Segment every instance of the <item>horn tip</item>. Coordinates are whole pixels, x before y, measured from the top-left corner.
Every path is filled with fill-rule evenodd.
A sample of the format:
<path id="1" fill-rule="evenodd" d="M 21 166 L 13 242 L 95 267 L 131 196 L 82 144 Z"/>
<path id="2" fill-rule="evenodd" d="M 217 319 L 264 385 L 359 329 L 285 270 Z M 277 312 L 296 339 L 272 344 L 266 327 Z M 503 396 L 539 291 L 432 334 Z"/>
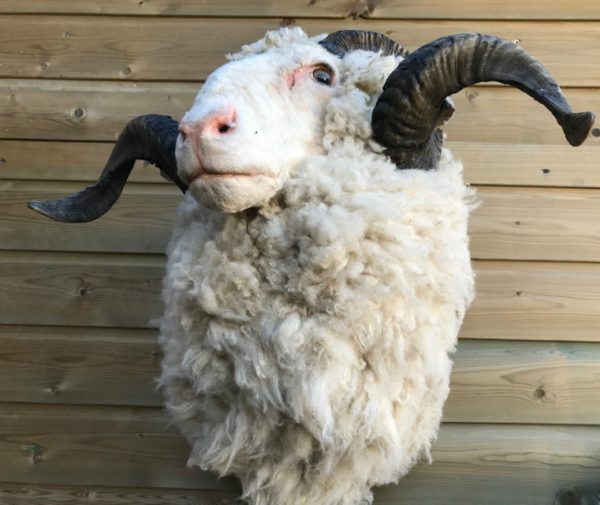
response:
<path id="1" fill-rule="evenodd" d="M 580 113 L 572 113 L 567 115 L 561 125 L 566 138 L 570 145 L 575 146 L 581 145 L 587 138 L 593 126 L 595 119 L 595 114 L 591 112 L 582 112 Z"/>
<path id="2" fill-rule="evenodd" d="M 28 208 L 33 210 L 44 216 L 56 221 L 69 223 L 90 221 L 81 216 L 71 213 L 62 208 L 60 204 L 62 200 L 52 201 L 46 201 L 32 200 L 27 203 Z"/>

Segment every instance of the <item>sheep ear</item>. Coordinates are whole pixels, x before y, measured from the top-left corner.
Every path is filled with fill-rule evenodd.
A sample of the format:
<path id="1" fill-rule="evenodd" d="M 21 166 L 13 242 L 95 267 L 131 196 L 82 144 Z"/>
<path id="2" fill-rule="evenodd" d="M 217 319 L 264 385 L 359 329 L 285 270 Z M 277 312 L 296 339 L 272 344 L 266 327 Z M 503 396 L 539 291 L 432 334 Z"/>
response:
<path id="1" fill-rule="evenodd" d="M 109 210 L 118 199 L 136 160 L 145 160 L 157 166 L 165 178 L 174 182 L 184 193 L 188 187 L 178 177 L 175 156 L 175 147 L 178 134 L 178 123 L 168 116 L 154 115 L 139 116 L 129 122 L 120 135 L 105 167 L 96 183 L 75 194 L 54 201 L 30 201 L 28 206 L 42 215 L 61 222 L 87 222 L 97 219 Z"/>
<path id="2" fill-rule="evenodd" d="M 435 125 L 439 127 L 443 125 L 454 115 L 455 109 L 453 101 L 448 97 L 442 102 L 440 109 Z"/>

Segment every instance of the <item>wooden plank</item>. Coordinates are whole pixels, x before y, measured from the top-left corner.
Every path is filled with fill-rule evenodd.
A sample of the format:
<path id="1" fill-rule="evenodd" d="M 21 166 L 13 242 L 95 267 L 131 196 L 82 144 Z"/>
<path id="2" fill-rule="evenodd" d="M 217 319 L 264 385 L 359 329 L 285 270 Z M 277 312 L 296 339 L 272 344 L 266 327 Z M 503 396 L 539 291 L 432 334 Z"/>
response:
<path id="1" fill-rule="evenodd" d="M 369 16 L 373 18 L 490 19 L 576 19 L 587 20 L 600 19 L 600 14 L 596 0 L 579 0 L 569 3 L 558 0 L 531 0 L 525 3 L 478 0 L 455 0 L 450 9 L 444 0 L 357 0 L 325 0 L 309 1 L 287 0 L 204 0 L 200 2 L 193 0 L 104 0 L 100 3 L 94 0 L 18 0 L 4 0 L 0 5 L 0 13 L 91 14 L 153 16 L 235 16 L 256 17 L 279 16 L 310 17 Z"/>
<path id="2" fill-rule="evenodd" d="M 161 257 L 94 255 L 56 255 L 41 253 L 6 252 L 0 254 L 0 300 L 10 300 L 10 310 L 1 310 L 0 315 L 0 324 L 16 324 L 147 328 L 150 320 L 160 316 L 162 309 L 159 295 L 165 260 Z"/>
<path id="3" fill-rule="evenodd" d="M 499 188 L 483 187 L 478 189 L 478 195 L 482 202 L 479 208 L 475 210 L 470 221 L 471 249 L 472 257 L 479 259 L 493 259 L 565 261 L 600 261 L 600 194 L 597 190 L 567 189 Z"/>
<path id="4" fill-rule="evenodd" d="M 468 504 L 504 505 L 508 503 L 519 505 L 546 505 L 551 504 L 557 491 L 567 485 L 596 484 L 597 490 L 600 465 L 598 437 L 600 433 L 598 428 L 575 427 L 472 425 L 451 424 L 442 426 L 439 440 L 433 446 L 433 465 L 421 464 L 410 473 L 396 486 L 391 486 L 376 492 L 374 503 L 378 505 L 420 505 L 424 503 L 431 505 Z"/>
<path id="5" fill-rule="evenodd" d="M 600 424 L 600 346 L 596 344 L 539 342 L 499 342 L 462 340 L 453 358 L 455 362 L 450 396 L 445 408 L 445 420 L 453 422 L 482 422 L 505 423 Z M 2 328 L 0 339 L 0 398 L 7 402 L 101 405 L 162 406 L 162 397 L 155 389 L 155 379 L 159 374 L 160 351 L 153 332 L 139 330 L 27 326 Z"/>
<path id="6" fill-rule="evenodd" d="M 444 409 L 444 420 L 455 422 L 466 422 L 562 424 L 600 424 L 600 344 L 543 342 L 481 341 L 461 340 L 453 358 L 454 362 L 450 395 Z"/>
<path id="7" fill-rule="evenodd" d="M 170 115 L 178 119 L 191 104 L 198 86 L 188 83 L 145 83 L 85 82 L 26 80 L 0 80 L 0 136 L 9 139 L 88 140 L 99 141 L 115 141 L 128 121 L 138 114 L 153 113 Z"/>
<path id="8" fill-rule="evenodd" d="M 49 403 L 64 404 L 152 406 L 160 406 L 163 400 L 156 388 L 155 378 L 159 376 L 160 349 L 156 341 L 157 335 L 155 331 L 113 328 L 41 327 L 32 326 L 18 327 L 9 326 L 0 329 L 0 398 L 6 402 Z"/>
<path id="9" fill-rule="evenodd" d="M 475 185 L 485 185 L 593 188 L 600 187 L 600 143 L 595 141 L 595 137 L 591 137 L 585 144 L 575 149 L 567 144 L 559 145 L 510 144 L 475 142 L 448 142 L 447 147 L 463 162 L 465 181 Z M 0 143 L 0 153 L 2 148 Z"/>
<path id="10" fill-rule="evenodd" d="M 12 482 L 25 482 L 38 485 L 83 486 L 184 487 L 192 489 L 222 489 L 235 491 L 238 487 L 232 479 L 218 480 L 211 475 L 185 468 L 187 448 L 172 428 L 166 428 L 168 421 L 163 413 L 154 409 L 64 407 L 3 404 L 0 413 L 0 469 L 4 480 Z M 433 465 L 421 464 L 397 485 L 378 491 L 376 504 L 428 502 L 433 504 L 466 503 L 458 498 L 471 496 L 473 503 L 505 504 L 507 492 L 511 490 L 511 503 L 547 505 L 556 490 L 566 484 L 582 484 L 596 478 L 600 469 L 597 440 L 600 431 L 599 427 L 580 427 L 481 425 L 445 424 L 433 449 Z"/>
<path id="11" fill-rule="evenodd" d="M 0 252 L 0 299 L 9 301 L 9 310 L 0 311 L 0 324 L 146 328 L 149 321 L 161 315 L 160 288 L 164 265 L 164 258 L 140 256 L 11 252 Z M 476 261 L 477 296 L 467 315 L 461 333 L 462 338 L 489 339 L 580 341 L 600 342 L 600 264 L 588 264 Z"/>
<path id="12" fill-rule="evenodd" d="M 27 208 L 26 203 L 32 199 L 51 199 L 78 191 L 83 185 L 75 183 L 54 183 L 49 181 L 36 183 L 15 181 L 17 182 L 0 182 L 0 249 L 62 251 L 115 252 L 149 253 L 163 254 L 170 238 L 176 208 L 182 198 L 181 193 L 175 185 L 127 185 L 123 195 L 111 210 L 102 218 L 93 222 L 84 224 L 60 223 L 45 218 Z"/>
<path id="13" fill-rule="evenodd" d="M 0 179 L 21 180 L 58 180 L 81 181 L 89 182 L 97 179 L 113 148 L 114 143 L 81 142 L 23 141 L 14 141 L 0 140 Z M 138 162 L 129 178 L 131 182 L 168 184 L 160 175 L 158 170 L 145 162 Z"/>
<path id="14" fill-rule="evenodd" d="M 466 181 L 474 185 L 492 185 L 591 188 L 600 188 L 600 168 L 597 163 L 600 158 L 600 145 L 591 138 L 586 144 L 576 149 L 567 145 L 529 145 L 486 143 L 448 142 L 447 146 L 464 165 Z M 0 179 L 15 180 L 95 181 L 114 144 L 106 142 L 71 142 L 32 140 L 0 140 Z M 138 162 L 128 181 L 132 182 L 169 184 L 159 175 L 159 171 L 143 162 Z"/>
<path id="15" fill-rule="evenodd" d="M 489 185 L 600 188 L 600 144 L 592 137 L 587 143 L 576 149 L 568 145 L 527 145 L 490 143 L 448 142 L 447 146 L 464 164 L 466 182 L 477 185 Z M 113 144 L 105 142 L 70 142 L 31 140 L 0 140 L 0 179 L 17 180 L 95 181 L 111 151 Z M 159 175 L 158 170 L 139 161 L 128 181 L 132 182 L 169 184 Z"/>
<path id="16" fill-rule="evenodd" d="M 51 254 L 36 253 L 30 254 L 5 252 L 0 255 L 1 295 L 11 301 L 12 310 L 0 314 L 2 324 L 26 324 L 92 326 L 146 327 L 148 322 L 160 314 L 159 291 L 163 268 L 161 258 L 143 260 L 137 257 Z M 569 340 L 600 341 L 600 314 L 597 303 L 600 293 L 600 266 L 589 264 L 579 264 L 476 262 L 478 295 L 467 316 L 461 335 L 466 338 L 489 338 L 531 340 Z"/>
<path id="17" fill-rule="evenodd" d="M 114 141 L 127 122 L 136 115 L 150 113 L 166 114 L 178 119 L 190 107 L 198 87 L 190 83 L 136 83 L 4 79 L 0 83 L 0 138 L 18 140 L 22 139 L 96 141 Z M 546 110 L 528 96 L 513 88 L 488 86 L 462 90 L 454 96 L 457 112 L 447 127 L 448 142 L 476 142 L 502 144 L 534 144 L 533 148 L 548 144 L 567 146 L 561 130 Z M 574 110 L 600 110 L 600 88 L 582 88 L 565 90 Z M 590 136 L 586 145 L 600 146 L 600 136 Z M 573 159 L 579 152 L 573 148 Z"/>
<path id="18" fill-rule="evenodd" d="M 183 196 L 175 186 L 129 184 L 117 204 L 101 219 L 85 224 L 65 224 L 43 218 L 26 207 L 26 202 L 32 199 L 52 199 L 81 190 L 81 184 L 69 183 L 16 181 L 0 183 L 0 249 L 61 251 L 137 253 L 164 253 L 170 236 L 176 208 Z M 482 203 L 472 216 L 470 223 L 471 249 L 473 258 L 499 260 L 600 261 L 600 191 L 594 189 L 518 188 L 480 187 L 477 194 Z"/>
<path id="19" fill-rule="evenodd" d="M 25 483 L 0 483 L 0 503 L 7 505 L 50 505 L 54 504 L 69 505 L 80 505 L 87 502 L 91 502 L 97 505 L 232 505 L 239 503 L 234 500 L 240 495 L 239 491 L 216 490 L 197 490 L 154 488 L 123 488 L 88 486 L 64 486 L 40 485 Z"/>
<path id="20" fill-rule="evenodd" d="M 541 262 L 513 262 L 475 261 L 477 294 L 474 302 L 468 312 L 461 330 L 461 338 L 511 339 L 516 340 L 572 340 L 600 342 L 600 264 L 577 264 Z"/>
<path id="21" fill-rule="evenodd" d="M 0 404 L 0 474 L 4 480 L 11 482 L 26 482 L 35 484 L 150 487 L 185 487 L 193 489 L 235 489 L 236 485 L 231 479 L 218 480 L 214 475 L 186 467 L 188 447 L 162 410 L 127 407 L 112 408 L 104 407 L 73 407 L 42 405 Z"/>
<path id="22" fill-rule="evenodd" d="M 277 19 L 146 18 L 120 17 L 0 15 L 0 77 L 24 78 L 41 77 L 45 78 L 186 81 L 198 82 L 225 62 L 224 54 L 236 51 L 243 45 L 261 38 L 267 32 L 290 22 Z M 562 86 L 599 86 L 600 68 L 590 63 L 600 50 L 600 22 L 537 22 L 405 20 L 340 20 L 308 19 L 301 22 L 302 27 L 310 36 L 346 28 L 371 30 L 384 32 L 411 50 L 444 35 L 468 31 L 491 33 L 509 40 L 519 40 L 521 45 L 542 61 Z"/>

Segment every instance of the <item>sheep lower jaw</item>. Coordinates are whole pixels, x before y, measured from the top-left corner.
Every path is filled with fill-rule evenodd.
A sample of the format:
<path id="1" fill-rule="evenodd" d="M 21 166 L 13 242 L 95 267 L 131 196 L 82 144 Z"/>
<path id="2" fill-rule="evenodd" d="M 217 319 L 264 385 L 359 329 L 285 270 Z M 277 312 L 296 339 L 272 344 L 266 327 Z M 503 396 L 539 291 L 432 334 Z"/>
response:
<path id="1" fill-rule="evenodd" d="M 261 206 L 274 196 L 281 187 L 281 183 L 278 177 L 272 176 L 262 173 L 234 173 L 230 172 L 224 173 L 208 172 L 204 171 L 193 176 L 190 181 L 189 191 L 198 203 L 213 210 L 229 213 L 241 212 L 251 207 Z"/>

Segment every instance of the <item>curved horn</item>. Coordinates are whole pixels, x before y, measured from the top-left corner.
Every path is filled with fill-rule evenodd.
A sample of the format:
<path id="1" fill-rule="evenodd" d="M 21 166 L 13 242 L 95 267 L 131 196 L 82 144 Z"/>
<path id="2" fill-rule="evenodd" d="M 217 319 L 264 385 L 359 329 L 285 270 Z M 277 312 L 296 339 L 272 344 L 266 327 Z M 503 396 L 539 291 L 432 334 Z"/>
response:
<path id="1" fill-rule="evenodd" d="M 553 114 L 571 145 L 580 145 L 588 135 L 595 118 L 592 112 L 573 113 L 559 87 L 545 67 L 516 44 L 490 35 L 469 33 L 443 37 L 423 46 L 406 57 L 387 79 L 382 93 L 373 111 L 372 124 L 375 139 L 387 148 L 387 153 L 400 168 L 409 168 L 422 152 L 430 149 L 429 144 L 439 140 L 439 131 L 435 128 L 439 122 L 441 107 L 446 97 L 468 86 L 485 81 L 497 81 L 515 86 L 541 103 Z"/>
<path id="2" fill-rule="evenodd" d="M 174 182 L 184 193 L 188 186 L 178 178 L 175 156 L 175 146 L 178 133 L 178 123 L 168 116 L 156 115 L 147 115 L 137 117 L 129 122 L 120 135 L 107 162 L 105 167 L 96 183 L 75 194 L 54 201 L 30 201 L 28 207 L 55 220 L 65 222 L 87 222 L 97 219 L 109 210 L 118 199 L 136 160 L 145 160 L 157 166 L 163 175 Z"/>
<path id="3" fill-rule="evenodd" d="M 370 31 L 354 30 L 341 30 L 332 33 L 318 43 L 328 51 L 342 59 L 347 52 L 360 49 L 374 52 L 381 51 L 382 56 L 398 55 L 402 56 L 408 53 L 402 46 L 388 37 L 380 33 Z"/>

